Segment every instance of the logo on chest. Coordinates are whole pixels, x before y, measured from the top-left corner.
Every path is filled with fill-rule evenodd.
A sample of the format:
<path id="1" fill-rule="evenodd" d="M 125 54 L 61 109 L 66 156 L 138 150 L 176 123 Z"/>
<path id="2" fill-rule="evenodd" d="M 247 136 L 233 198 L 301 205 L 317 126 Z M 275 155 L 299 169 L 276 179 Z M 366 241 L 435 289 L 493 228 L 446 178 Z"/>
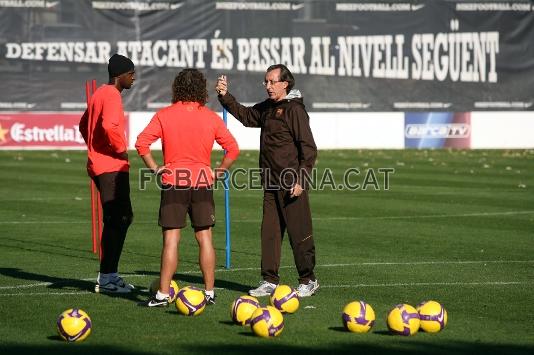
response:
<path id="1" fill-rule="evenodd" d="M 281 118 L 284 112 L 284 109 L 282 108 L 277 108 L 275 112 L 275 117 L 277 118 Z"/>

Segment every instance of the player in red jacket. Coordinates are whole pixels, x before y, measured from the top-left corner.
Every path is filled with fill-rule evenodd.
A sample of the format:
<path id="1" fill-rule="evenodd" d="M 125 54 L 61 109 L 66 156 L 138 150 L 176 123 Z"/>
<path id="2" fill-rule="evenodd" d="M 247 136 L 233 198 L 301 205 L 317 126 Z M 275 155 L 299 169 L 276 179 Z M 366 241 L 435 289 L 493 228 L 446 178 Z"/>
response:
<path id="1" fill-rule="evenodd" d="M 215 212 L 212 187 L 214 180 L 230 167 L 239 154 L 237 142 L 216 113 L 205 107 L 207 99 L 206 79 L 202 73 L 195 69 L 184 69 L 176 77 L 173 84 L 173 92 L 172 105 L 157 112 L 148 125 L 139 135 L 135 146 L 145 165 L 155 173 L 161 173 L 163 185 L 160 204 L 159 221 L 163 235 L 163 245 L 161 257 L 160 283 L 158 292 L 142 304 L 149 307 L 167 306 L 171 301 L 169 294 L 170 283 L 178 265 L 178 247 L 181 236 L 181 231 L 186 225 L 186 214 L 189 214 L 199 248 L 199 261 L 204 280 L 206 300 L 208 304 L 215 304 L 214 286 L 215 254 L 212 242 L 212 228 L 215 223 Z M 215 141 L 227 151 L 215 174 L 210 167 L 212 147 Z M 164 165 L 159 167 L 150 153 L 150 145 L 159 138 L 162 142 Z"/>
<path id="2" fill-rule="evenodd" d="M 125 293 L 131 292 L 134 287 L 123 280 L 118 273 L 118 265 L 127 231 L 133 217 L 130 195 L 129 174 L 129 166 L 125 133 L 125 120 L 121 96 L 121 92 L 125 89 L 130 89 L 135 79 L 134 64 L 130 59 L 115 53 L 108 61 L 109 83 L 98 88 L 91 98 L 87 109 L 80 120 L 79 129 L 88 147 L 87 172 L 94 181 L 100 193 L 103 211 L 102 254 L 100 268 L 94 292 Z"/>

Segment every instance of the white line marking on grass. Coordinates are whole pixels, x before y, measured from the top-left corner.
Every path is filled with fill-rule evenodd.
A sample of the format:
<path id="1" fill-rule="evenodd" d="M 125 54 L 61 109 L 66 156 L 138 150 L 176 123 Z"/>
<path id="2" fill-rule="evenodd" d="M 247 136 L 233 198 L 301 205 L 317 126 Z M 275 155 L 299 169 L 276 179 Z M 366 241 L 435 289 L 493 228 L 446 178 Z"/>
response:
<path id="1" fill-rule="evenodd" d="M 480 217 L 503 216 L 529 214 L 534 214 L 534 210 L 525 210 L 521 211 L 488 212 L 481 212 L 458 214 L 446 214 L 424 215 L 394 216 L 343 216 L 335 217 L 337 216 L 323 217 L 314 217 L 313 220 L 320 221 L 355 220 L 390 220 L 413 219 L 449 218 L 468 217 Z M 88 224 L 91 222 L 84 220 L 82 221 L 0 221 L 0 224 Z M 257 223 L 261 222 L 261 219 L 232 219 L 232 222 L 239 223 Z M 157 221 L 136 221 L 135 224 L 152 224 L 157 225 Z"/>
<path id="2" fill-rule="evenodd" d="M 489 281 L 485 282 L 433 282 L 395 283 L 369 284 L 339 285 L 321 285 L 321 288 L 362 288 L 369 287 L 367 288 L 376 287 L 411 287 L 434 286 L 502 286 L 525 285 L 529 285 L 534 284 L 534 281 Z M 80 291 L 78 292 L 52 292 L 48 293 L 44 292 L 32 293 L 22 293 L 0 294 L 0 297 L 29 296 L 48 296 L 83 295 L 97 294 L 96 293 L 87 291 Z M 216 287 L 217 290 L 227 290 L 224 288 L 220 288 Z"/>
<path id="3" fill-rule="evenodd" d="M 407 266 L 426 265 L 443 265 L 450 264 L 454 265 L 469 264 L 483 264 L 492 263 L 497 264 L 530 263 L 534 263 L 534 260 L 473 260 L 463 261 L 432 261 L 410 262 L 372 262 L 350 263 L 328 264 L 316 265 L 316 268 L 344 267 L 361 266 L 378 266 L 401 265 Z M 256 271 L 261 269 L 258 267 L 247 267 L 246 268 L 218 269 L 214 270 L 217 272 L 228 272 L 251 271 Z M 295 266 L 291 266 L 280 266 L 280 269 L 293 268 Z M 188 272 L 180 272 L 183 273 L 200 273 L 200 271 L 190 271 Z"/>
<path id="4" fill-rule="evenodd" d="M 329 264 L 316 265 L 316 268 L 354 267 L 355 266 L 393 266 L 398 265 L 405 266 L 428 265 L 454 265 L 477 264 L 499 264 L 534 263 L 534 260 L 460 260 L 458 261 L 432 261 L 410 262 L 373 262 L 351 263 Z M 46 287 L 63 283 L 67 284 L 73 279 L 66 279 L 63 281 L 59 280 L 58 282 L 44 282 L 29 284 L 6 286 L 0 286 L 0 290 L 20 289 L 38 287 L 42 286 Z M 259 271 L 260 267 L 246 267 L 242 268 L 222 269 L 216 269 L 215 272 L 230 272 L 253 271 Z M 128 274 L 126 273 L 122 275 L 126 278 L 137 278 L 154 277 L 157 275 L 143 274 Z M 178 270 L 176 274 L 201 274 L 201 270 L 186 270 L 182 271 Z M 85 281 L 94 281 L 95 277 L 85 278 L 78 280 Z M 281 269 L 294 268 L 293 265 L 280 266 Z"/>
<path id="5" fill-rule="evenodd" d="M 29 284 L 18 285 L 8 286 L 0 286 L 0 290 L 16 289 L 20 289 L 38 287 L 42 286 L 46 287 L 54 285 L 68 284 L 72 282 L 73 279 L 69 278 L 64 280 L 59 280 L 56 282 L 44 282 Z M 141 274 L 123 274 L 121 275 L 127 278 L 137 278 L 154 277 L 157 275 Z M 191 270 L 187 271 L 178 271 L 179 274 L 196 274 L 196 273 L 200 274 L 202 272 L 199 270 Z M 94 281 L 97 279 L 94 277 L 89 278 L 75 279 L 77 281 Z M 215 270 L 218 271 L 224 271 L 227 269 Z M 259 270 L 259 268 L 252 268 L 255 270 Z"/>
<path id="6" fill-rule="evenodd" d="M 479 217 L 502 216 L 511 215 L 530 214 L 534 213 L 534 211 L 530 210 L 523 211 L 494 212 L 467 213 L 461 214 L 422 215 L 402 216 L 379 216 L 357 217 L 328 217 L 320 218 L 322 217 L 312 218 L 315 220 L 349 220 L 384 219 L 388 220 L 389 219 L 415 219 L 438 218 L 445 218 L 468 217 Z"/>
<path id="7" fill-rule="evenodd" d="M 14 198 L 10 199 L 0 198 L 0 202 L 2 203 L 9 202 L 24 202 L 45 201 L 80 201 L 89 200 L 89 198 L 75 197 L 35 197 L 33 198 Z"/>
<path id="8" fill-rule="evenodd" d="M 10 286 L 1 286 L 0 289 L 19 289 L 36 287 L 43 286 L 49 286 L 54 284 L 50 282 L 41 282 L 43 283 L 26 284 L 22 285 Z"/>
<path id="9" fill-rule="evenodd" d="M 451 264 L 455 265 L 468 264 L 481 264 L 494 263 L 498 264 L 519 263 L 534 263 L 534 260 L 481 260 L 463 261 L 432 261 L 410 262 L 364 262 L 360 263 L 332 264 L 317 265 L 316 267 L 332 267 L 355 266 L 361 266 L 402 265 L 410 266 L 413 265 L 440 265 Z"/>
<path id="10" fill-rule="evenodd" d="M 40 224 L 44 225 L 49 224 L 88 224 L 91 222 L 89 221 L 46 221 L 42 220 L 44 221 L 0 221 L 0 224 Z"/>
<path id="11" fill-rule="evenodd" d="M 52 296 L 57 295 L 61 296 L 70 295 L 78 295 L 95 294 L 94 292 L 84 291 L 78 291 L 74 292 L 52 292 L 46 293 L 48 292 L 28 293 L 20 293 L 4 294 L 0 294 L 0 297 L 5 296 L 3 297 L 12 296 Z"/>
<path id="12" fill-rule="evenodd" d="M 410 287 L 429 286 L 500 286 L 517 285 L 521 285 L 534 284 L 534 281 L 488 281 L 486 282 L 425 282 L 403 283 L 393 283 L 371 284 L 338 285 L 321 285 L 320 288 L 349 288 L 372 287 L 395 287 L 406 286 Z"/>
<path id="13" fill-rule="evenodd" d="M 344 267 L 359 266 L 378 266 L 401 265 L 407 266 L 424 265 L 467 264 L 481 264 L 494 263 L 498 264 L 517 263 L 534 263 L 534 260 L 480 260 L 482 261 L 473 260 L 471 261 L 432 261 L 410 262 L 373 262 L 351 263 L 328 264 L 316 265 L 316 268 Z M 246 267 L 244 268 L 220 269 L 216 269 L 215 272 L 228 272 L 251 271 L 257 271 L 261 269 L 258 267 Z M 189 274 L 194 273 L 200 273 L 199 269 L 190 271 L 178 272 L 177 273 Z M 280 266 L 280 269 L 294 268 L 294 266 L 287 265 L 285 266 Z"/>
<path id="14" fill-rule="evenodd" d="M 91 222 L 85 221 L 0 221 L 0 224 L 44 224 L 42 225 L 49 224 L 87 224 Z"/>

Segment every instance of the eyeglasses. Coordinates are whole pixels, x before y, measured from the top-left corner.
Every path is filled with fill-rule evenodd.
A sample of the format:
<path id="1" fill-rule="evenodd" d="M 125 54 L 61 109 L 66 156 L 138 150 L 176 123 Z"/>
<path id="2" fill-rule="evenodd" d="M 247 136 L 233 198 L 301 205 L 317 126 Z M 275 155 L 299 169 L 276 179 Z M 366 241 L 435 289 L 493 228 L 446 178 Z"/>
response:
<path id="1" fill-rule="evenodd" d="M 279 83 L 277 82 L 281 82 L 284 80 L 278 80 L 274 81 L 270 80 L 268 81 L 264 81 L 263 80 L 262 85 L 266 87 L 269 86 L 267 85 L 274 86 L 274 84 Z"/>

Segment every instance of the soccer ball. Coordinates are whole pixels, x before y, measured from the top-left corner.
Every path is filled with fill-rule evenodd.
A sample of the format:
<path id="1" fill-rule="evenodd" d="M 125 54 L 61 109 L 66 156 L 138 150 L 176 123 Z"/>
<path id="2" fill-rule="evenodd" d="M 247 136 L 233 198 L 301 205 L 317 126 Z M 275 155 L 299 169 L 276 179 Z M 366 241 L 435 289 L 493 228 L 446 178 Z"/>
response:
<path id="1" fill-rule="evenodd" d="M 354 301 L 346 305 L 343 310 L 342 317 L 343 324 L 346 330 L 357 333 L 366 333 L 371 329 L 375 322 L 375 314 L 373 308 L 368 304 L 363 301 Z"/>
<path id="2" fill-rule="evenodd" d="M 260 307 L 260 303 L 255 297 L 244 295 L 234 300 L 231 307 L 231 315 L 232 319 L 236 324 L 245 325 L 249 325 L 251 316 L 256 309 Z"/>
<path id="3" fill-rule="evenodd" d="M 169 295 L 171 299 L 171 303 L 175 301 L 179 290 L 178 284 L 173 280 L 171 280 L 169 292 Z M 160 282 L 160 278 L 157 278 L 151 283 L 150 288 L 150 293 L 152 294 L 156 294 L 159 289 Z"/>
<path id="4" fill-rule="evenodd" d="M 69 342 L 77 342 L 82 341 L 90 335 L 92 326 L 91 320 L 87 313 L 80 309 L 69 309 L 60 314 L 57 320 L 57 329 L 60 337 Z"/>
<path id="5" fill-rule="evenodd" d="M 270 297 L 270 304 L 276 308 L 283 313 L 293 313 L 297 311 L 299 307 L 299 298 L 296 290 L 291 287 L 287 285 L 278 285 Z"/>
<path id="6" fill-rule="evenodd" d="M 188 286 L 183 288 L 178 291 L 175 304 L 178 311 L 182 314 L 188 316 L 195 316 L 199 315 L 204 311 L 206 304 L 205 296 L 202 290 L 192 286 Z"/>
<path id="7" fill-rule="evenodd" d="M 268 337 L 275 337 L 279 335 L 282 331 L 284 327 L 283 315 L 279 310 L 271 306 L 267 306 L 265 307 L 261 307 L 256 309 L 251 316 L 250 323 L 252 331 L 258 336 L 267 338 Z"/>
<path id="8" fill-rule="evenodd" d="M 439 332 L 446 326 L 448 317 L 447 312 L 443 306 L 439 303 L 435 301 L 425 301 L 417 306 L 417 310 L 419 314 L 420 320 L 420 328 L 426 332 L 433 333 Z"/>
<path id="9" fill-rule="evenodd" d="M 418 331 L 420 324 L 420 319 L 417 310 L 413 307 L 407 304 L 399 304 L 394 307 L 389 313 L 387 317 L 387 324 L 389 329 L 392 333 L 405 336 L 414 335 Z"/>

